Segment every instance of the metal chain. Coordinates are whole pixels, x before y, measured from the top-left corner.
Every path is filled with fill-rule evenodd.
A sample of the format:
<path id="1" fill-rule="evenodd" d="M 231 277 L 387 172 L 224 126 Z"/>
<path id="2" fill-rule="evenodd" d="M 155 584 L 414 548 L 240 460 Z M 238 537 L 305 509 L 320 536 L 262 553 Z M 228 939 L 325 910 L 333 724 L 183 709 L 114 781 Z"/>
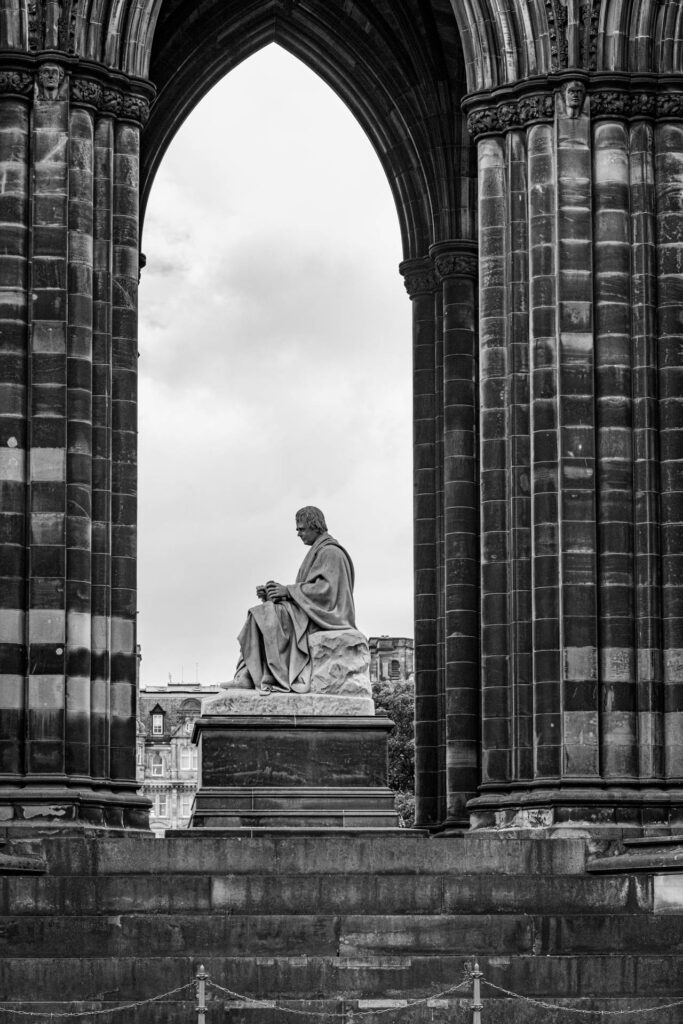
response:
<path id="1" fill-rule="evenodd" d="M 194 981 L 177 988 L 141 1001 L 120 1006 L 102 1009 L 94 1009 L 74 1012 L 28 1011 L 8 1007 L 0 1006 L 0 1013 L 5 1013 L 30 1017 L 41 1017 L 49 1019 L 75 1018 L 117 1013 L 146 1005 L 180 993 L 189 988 L 194 988 Z"/>
<path id="2" fill-rule="evenodd" d="M 416 1000 L 406 1001 L 404 1005 L 387 1007 L 380 1009 L 364 1011 L 358 1011 L 350 1010 L 344 1013 L 329 1013 L 324 1011 L 302 1010 L 274 1004 L 273 1001 L 260 1000 L 237 993 L 223 987 L 208 979 L 207 985 L 242 1002 L 269 1008 L 277 1008 L 278 1011 L 300 1016 L 325 1018 L 346 1021 L 355 1021 L 362 1018 L 389 1013 L 396 1013 L 414 1006 L 423 1005 L 437 999 L 444 997 L 470 985 L 470 979 L 466 978 L 463 982 L 442 991 Z"/>
<path id="3" fill-rule="evenodd" d="M 258 999 L 232 991 L 207 978 L 206 984 L 217 991 L 229 996 L 233 999 L 251 1005 L 277 1009 L 281 1012 L 304 1017 L 317 1017 L 348 1022 L 398 1012 L 451 995 L 471 984 L 471 976 L 458 984 L 441 991 L 419 999 L 406 1001 L 403 1005 L 363 1011 L 348 1010 L 344 1013 L 329 1013 L 324 1011 L 304 1010 L 277 1004 L 272 1001 Z M 633 1016 L 668 1010 L 683 1006 L 683 999 L 667 1004 L 645 1008 L 622 1010 L 609 1010 L 587 1009 L 560 1005 L 520 994 L 496 984 L 482 977 L 481 983 L 505 995 L 545 1009 L 587 1016 L 605 1017 L 618 1016 Z M 66 1012 L 27 1011 L 0 1005 L 0 1013 L 11 1014 L 26 1017 L 41 1017 L 49 1020 L 101 1016 L 134 1009 L 168 998 L 195 987 L 195 980 L 170 991 L 136 1002 L 108 1008 Z"/>
<path id="4" fill-rule="evenodd" d="M 609 1010 L 587 1009 L 565 1006 L 550 1003 L 537 999 L 519 994 L 495 984 L 482 977 L 481 983 L 511 997 L 548 1009 L 557 1011 L 589 1016 L 620 1016 L 644 1014 L 672 1009 L 683 1005 L 683 999 L 673 1003 L 645 1008 L 622 1010 Z"/>

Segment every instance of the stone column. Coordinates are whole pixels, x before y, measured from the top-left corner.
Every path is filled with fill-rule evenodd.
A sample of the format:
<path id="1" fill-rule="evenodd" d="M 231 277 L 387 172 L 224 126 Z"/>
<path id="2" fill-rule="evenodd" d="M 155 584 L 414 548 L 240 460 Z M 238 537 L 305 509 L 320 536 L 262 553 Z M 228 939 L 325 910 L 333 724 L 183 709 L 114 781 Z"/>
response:
<path id="1" fill-rule="evenodd" d="M 655 129 L 654 165 L 655 169 L 657 268 L 657 334 L 658 376 L 661 572 L 662 615 L 663 721 L 663 778 L 683 788 L 683 324 L 680 316 L 683 306 L 683 278 L 681 260 L 683 245 L 683 94 L 659 96 L 659 116 Z M 683 805 L 683 792 L 679 791 L 679 802 Z"/>
<path id="2" fill-rule="evenodd" d="M 27 562 L 26 534 L 28 461 L 28 313 L 30 125 L 33 76 L 22 70 L 13 69 L 0 74 L 0 170 L 4 183 L 0 204 L 0 232 L 5 241 L 0 262 L 0 382 L 0 522 L 2 526 L 2 549 L 0 557 L 0 770 L 9 785 L 20 781 L 24 771 L 26 722 Z"/>
<path id="3" fill-rule="evenodd" d="M 436 298 L 438 284 L 431 258 L 406 261 L 400 267 L 413 308 L 413 419 L 414 529 L 415 691 L 416 824 L 422 827 L 439 827 L 446 816 L 445 717 L 442 660 L 442 615 L 438 573 L 441 557 L 439 504 L 437 496 L 441 476 L 439 466 L 442 440 L 437 428 L 437 412 L 440 406 L 436 382 L 442 371 L 441 360 L 437 356 L 437 340 L 441 331 Z"/>
<path id="4" fill-rule="evenodd" d="M 135 775 L 135 404 L 138 238 L 137 229 L 139 125 L 149 106 L 143 85 L 90 66 L 84 74 L 75 59 L 56 52 L 39 58 L 23 57 L 20 70 L 0 72 L 0 104 L 5 104 L 0 137 L 0 159 L 10 188 L 3 191 L 0 217 L 16 254 L 1 267 L 0 296 L 5 358 L 14 359 L 2 380 L 14 382 L 3 409 L 2 470 L 2 570 L 10 574 L 0 610 L 0 694 L 3 701 L 0 820 L 16 825 L 49 821 L 145 827 L 147 802 L 138 796 Z"/>
<path id="5" fill-rule="evenodd" d="M 439 497 L 444 534 L 439 562 L 442 568 L 443 678 L 446 763 L 446 829 L 467 827 L 466 801 L 476 794 L 479 777 L 480 692 L 479 687 L 479 515 L 477 429 L 477 343 L 476 298 L 477 260 L 475 243 L 462 240 L 439 243 L 430 250 L 441 287 L 442 369 L 438 383 L 442 445 L 436 449 L 440 461 L 442 485 Z"/>
<path id="6" fill-rule="evenodd" d="M 466 802 L 476 793 L 479 771 L 479 544 L 476 419 L 476 244 L 463 239 L 434 244 L 427 259 L 406 262 L 400 267 L 413 303 L 414 345 L 415 600 L 416 756 L 416 824 L 438 830 L 467 828 Z"/>
<path id="7" fill-rule="evenodd" d="M 543 93 L 522 85 L 500 102 L 471 97 L 470 127 L 478 138 L 480 205 L 480 331 L 482 554 L 482 783 L 479 797 L 469 804 L 473 827 L 669 827 L 683 808 L 680 694 L 682 689 L 680 537 L 683 449 L 679 424 L 683 362 L 679 320 L 683 295 L 677 258 L 683 233 L 682 95 L 656 92 L 650 80 L 624 83 L 564 75 Z"/>

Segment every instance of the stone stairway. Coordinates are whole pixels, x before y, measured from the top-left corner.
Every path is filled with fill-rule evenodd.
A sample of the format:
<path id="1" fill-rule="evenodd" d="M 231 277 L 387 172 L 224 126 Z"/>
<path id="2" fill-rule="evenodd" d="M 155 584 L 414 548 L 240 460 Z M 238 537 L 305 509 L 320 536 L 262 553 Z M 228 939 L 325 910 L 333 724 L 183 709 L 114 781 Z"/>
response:
<path id="1" fill-rule="evenodd" d="M 281 1006 L 330 1014 L 372 1011 L 371 1024 L 470 1021 L 470 989 L 408 1008 L 399 1003 L 441 993 L 464 979 L 465 962 L 477 956 L 485 977 L 500 986 L 543 1000 L 587 1008 L 624 1009 L 683 1000 L 683 873 L 664 885 L 652 875 L 592 875 L 586 872 L 584 840 L 518 840 L 476 837 L 428 839 L 419 834 L 321 837 L 282 833 L 249 838 L 188 834 L 157 840 L 142 838 L 47 838 L 23 846 L 46 857 L 47 874 L 0 876 L 0 1005 L 41 1012 L 98 1009 L 138 1002 L 189 983 L 203 963 L 212 982 L 239 994 L 273 1004 L 256 1007 L 208 987 L 208 1024 L 260 1024 L 311 1019 L 283 1013 Z M 188 1024 L 196 1019 L 194 991 L 189 989 L 166 1000 L 95 1020 Z M 573 1016 L 512 1000 L 484 986 L 486 1024 L 568 1020 Z M 683 1019 L 683 1007 L 646 1017 L 667 1024 Z"/>

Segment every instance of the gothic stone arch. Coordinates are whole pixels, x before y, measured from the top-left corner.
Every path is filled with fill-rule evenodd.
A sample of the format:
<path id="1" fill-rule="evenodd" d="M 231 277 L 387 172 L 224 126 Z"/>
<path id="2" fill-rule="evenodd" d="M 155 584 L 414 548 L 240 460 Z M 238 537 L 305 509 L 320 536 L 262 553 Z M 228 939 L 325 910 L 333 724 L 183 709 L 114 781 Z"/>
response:
<path id="1" fill-rule="evenodd" d="M 432 828 L 561 826 L 575 823 L 675 826 L 683 810 L 683 449 L 681 405 L 683 369 L 683 10 L 676 0 L 64 0 L 0 1 L 0 395 L 0 778 L 0 812 L 6 821 L 74 821 L 145 827 L 146 811 L 135 785 L 136 336 L 140 217 L 157 166 L 178 125 L 214 82 L 261 46 L 276 40 L 318 73 L 347 103 L 375 146 L 395 198 L 404 246 L 403 272 L 414 315 L 415 617 L 418 823 Z"/>

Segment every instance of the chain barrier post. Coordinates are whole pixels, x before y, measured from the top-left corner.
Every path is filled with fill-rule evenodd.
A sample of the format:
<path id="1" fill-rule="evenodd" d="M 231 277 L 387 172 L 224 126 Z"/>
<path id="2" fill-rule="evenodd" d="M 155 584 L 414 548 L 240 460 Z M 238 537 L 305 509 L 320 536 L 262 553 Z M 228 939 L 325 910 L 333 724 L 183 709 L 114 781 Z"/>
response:
<path id="1" fill-rule="evenodd" d="M 481 989 L 480 980 L 484 974 L 480 971 L 478 962 L 475 959 L 471 975 L 473 983 L 472 1020 L 472 1024 L 481 1024 L 481 1013 L 483 1006 L 481 999 Z"/>
<path id="2" fill-rule="evenodd" d="M 208 975 L 203 964 L 199 966 L 196 978 L 196 987 L 197 1005 L 196 1009 L 197 1015 L 197 1024 L 206 1024 L 206 982 Z"/>

